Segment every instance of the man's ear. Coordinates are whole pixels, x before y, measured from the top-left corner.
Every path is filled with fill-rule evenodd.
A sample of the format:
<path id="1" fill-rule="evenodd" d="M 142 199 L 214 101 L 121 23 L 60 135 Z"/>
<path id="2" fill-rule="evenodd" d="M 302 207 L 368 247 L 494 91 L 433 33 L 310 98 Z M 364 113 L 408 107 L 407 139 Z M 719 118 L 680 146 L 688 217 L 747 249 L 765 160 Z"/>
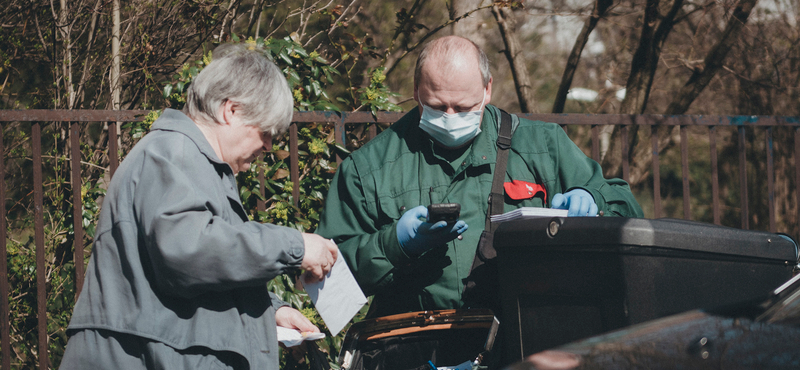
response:
<path id="1" fill-rule="evenodd" d="M 416 87 L 415 85 L 413 92 L 413 99 L 419 104 L 417 105 L 421 105 L 419 98 L 418 89 L 417 85 Z"/>
<path id="2" fill-rule="evenodd" d="M 487 86 L 486 98 L 484 106 L 490 104 L 491 101 L 492 87 L 493 78 L 491 76 Z"/>

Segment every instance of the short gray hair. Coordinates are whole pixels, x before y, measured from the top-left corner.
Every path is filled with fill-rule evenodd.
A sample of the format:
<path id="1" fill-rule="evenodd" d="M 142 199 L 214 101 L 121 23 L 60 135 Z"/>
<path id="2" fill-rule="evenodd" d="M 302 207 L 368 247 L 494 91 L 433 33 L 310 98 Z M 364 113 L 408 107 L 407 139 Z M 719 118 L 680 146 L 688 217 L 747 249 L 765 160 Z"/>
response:
<path id="1" fill-rule="evenodd" d="M 414 87 L 416 88 L 421 78 L 421 71 L 430 54 L 439 54 L 451 59 L 461 55 L 471 46 L 478 60 L 483 86 L 486 87 L 491 79 L 491 75 L 488 58 L 482 49 L 471 40 L 457 36 L 448 36 L 433 41 L 427 44 L 422 50 L 417 60 L 414 76 Z"/>
<path id="2" fill-rule="evenodd" d="M 186 105 L 182 111 L 198 123 L 208 125 L 222 123 L 222 117 L 218 116 L 220 106 L 230 100 L 239 104 L 245 124 L 257 127 L 263 132 L 268 132 L 274 137 L 287 130 L 291 121 L 293 109 L 293 100 L 291 92 L 284 76 L 280 70 L 268 57 L 261 48 L 253 44 L 223 44 L 212 51 L 212 62 L 203 69 L 194 79 L 188 88 Z"/>

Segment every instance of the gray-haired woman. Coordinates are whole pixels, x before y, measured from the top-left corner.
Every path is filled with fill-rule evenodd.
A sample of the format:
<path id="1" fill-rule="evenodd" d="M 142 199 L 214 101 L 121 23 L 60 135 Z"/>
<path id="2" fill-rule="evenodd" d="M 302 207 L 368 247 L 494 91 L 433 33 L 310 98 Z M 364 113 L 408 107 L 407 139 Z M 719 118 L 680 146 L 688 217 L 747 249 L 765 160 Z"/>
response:
<path id="1" fill-rule="evenodd" d="M 305 331 L 319 331 L 298 312 L 267 291 L 266 283 L 277 275 L 301 267 L 320 279 L 329 271 L 338 255 L 337 246 L 321 237 L 278 226 L 249 221 L 237 192 L 234 174 L 249 169 L 251 161 L 271 147 L 271 138 L 287 130 L 292 114 L 292 96 L 281 71 L 258 50 L 249 50 L 245 45 L 227 45 L 214 51 L 214 59 L 189 86 L 187 103 L 183 112 L 167 109 L 144 138 L 129 153 L 114 176 L 103 205 L 85 282 L 68 329 L 70 339 L 60 368 L 71 369 L 278 369 L 276 324 Z"/>

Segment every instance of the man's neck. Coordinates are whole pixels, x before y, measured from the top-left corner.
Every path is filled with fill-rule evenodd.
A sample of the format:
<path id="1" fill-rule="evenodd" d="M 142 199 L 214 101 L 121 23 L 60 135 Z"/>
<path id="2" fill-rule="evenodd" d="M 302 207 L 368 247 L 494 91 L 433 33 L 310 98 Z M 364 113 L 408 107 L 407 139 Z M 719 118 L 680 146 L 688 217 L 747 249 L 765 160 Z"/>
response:
<path id="1" fill-rule="evenodd" d="M 463 145 L 456 148 L 448 148 L 440 145 L 434 141 L 434 152 L 449 162 L 452 162 L 458 159 L 471 147 L 472 141 L 468 142 Z"/>

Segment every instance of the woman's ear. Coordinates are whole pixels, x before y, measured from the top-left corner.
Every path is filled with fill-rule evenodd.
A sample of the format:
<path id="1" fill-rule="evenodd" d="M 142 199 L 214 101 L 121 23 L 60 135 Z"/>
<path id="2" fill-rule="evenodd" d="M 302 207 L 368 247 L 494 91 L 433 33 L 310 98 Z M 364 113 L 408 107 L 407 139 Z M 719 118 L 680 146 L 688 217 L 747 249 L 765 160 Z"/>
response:
<path id="1" fill-rule="evenodd" d="M 238 104 L 230 100 L 227 100 L 221 105 L 220 109 L 222 109 L 222 120 L 221 124 L 228 125 L 232 125 L 238 122 L 239 117 L 236 114 L 239 109 Z"/>

